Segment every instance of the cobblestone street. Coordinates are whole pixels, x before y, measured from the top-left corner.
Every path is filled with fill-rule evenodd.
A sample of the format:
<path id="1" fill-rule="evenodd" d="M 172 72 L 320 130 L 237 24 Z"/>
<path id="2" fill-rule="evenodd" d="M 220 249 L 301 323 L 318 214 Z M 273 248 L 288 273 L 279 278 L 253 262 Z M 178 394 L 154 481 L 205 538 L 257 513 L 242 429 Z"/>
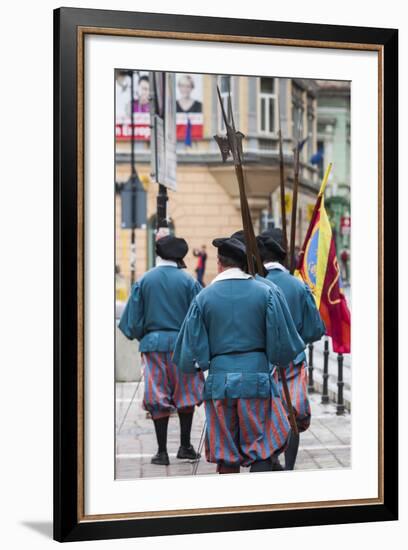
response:
<path id="1" fill-rule="evenodd" d="M 194 463 L 177 459 L 176 455 L 179 445 L 179 423 L 177 415 L 170 419 L 168 431 L 168 449 L 170 460 L 170 466 L 158 466 L 149 464 L 151 457 L 157 450 L 152 420 L 146 414 L 141 405 L 143 393 L 143 381 L 138 388 L 137 382 L 116 383 L 116 479 L 134 479 L 139 478 L 192 475 Z M 351 415 L 346 412 L 344 416 L 337 416 L 335 404 L 322 405 L 320 393 L 310 394 L 312 410 L 312 420 L 310 428 L 300 436 L 300 447 L 296 466 L 296 470 L 349 468 L 351 464 Z M 200 406 L 196 411 L 192 430 L 192 442 L 195 448 L 198 448 L 204 422 L 204 407 Z M 198 466 L 197 475 L 214 474 L 216 466 L 207 462 L 203 455 Z M 125 422 L 121 425 L 136 389 L 137 393 L 127 415 Z M 250 469 L 242 468 L 241 473 L 248 473 Z"/>

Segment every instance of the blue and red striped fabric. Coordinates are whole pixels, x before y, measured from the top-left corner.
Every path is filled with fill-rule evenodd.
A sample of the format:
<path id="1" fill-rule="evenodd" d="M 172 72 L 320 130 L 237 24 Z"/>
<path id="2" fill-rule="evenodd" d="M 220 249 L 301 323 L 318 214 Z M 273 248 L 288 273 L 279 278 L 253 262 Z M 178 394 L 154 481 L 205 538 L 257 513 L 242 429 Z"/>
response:
<path id="1" fill-rule="evenodd" d="M 290 427 L 285 409 L 280 398 L 275 395 L 265 399 L 256 398 L 248 399 L 241 398 L 233 399 L 221 399 L 205 401 L 205 408 L 207 425 L 205 442 L 206 460 L 213 463 L 222 463 L 229 466 L 248 466 L 258 460 L 264 460 L 285 450 Z"/>
<path id="2" fill-rule="evenodd" d="M 296 419 L 299 432 L 305 431 L 309 428 L 311 420 L 311 409 L 307 391 L 307 376 L 306 363 L 303 362 L 297 365 L 290 363 L 285 370 L 288 387 L 294 409 L 295 409 Z M 280 386 L 282 397 L 284 394 L 281 381 Z"/>
<path id="3" fill-rule="evenodd" d="M 182 410 L 186 412 L 192 411 L 195 405 L 201 405 L 204 385 L 204 376 L 202 372 L 195 374 L 189 374 L 181 373 L 177 368 L 176 364 L 172 360 L 173 352 L 147 352 L 142 354 L 142 358 L 144 366 L 144 391 L 143 408 L 151 413 L 153 419 L 168 416 L 173 412 L 177 410 Z"/>

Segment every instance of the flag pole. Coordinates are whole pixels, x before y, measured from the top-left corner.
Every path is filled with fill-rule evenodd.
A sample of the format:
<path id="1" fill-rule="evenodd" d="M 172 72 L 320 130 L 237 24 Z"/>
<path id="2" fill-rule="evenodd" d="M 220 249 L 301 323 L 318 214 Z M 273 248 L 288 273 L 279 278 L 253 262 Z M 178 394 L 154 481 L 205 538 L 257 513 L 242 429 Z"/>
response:
<path id="1" fill-rule="evenodd" d="M 248 269 L 249 273 L 253 275 L 257 272 L 262 276 L 264 273 L 264 269 L 257 245 L 245 189 L 244 175 L 242 164 L 242 140 L 244 136 L 241 132 L 237 132 L 235 127 L 232 108 L 230 91 L 228 89 L 228 117 L 225 110 L 220 91 L 217 85 L 217 92 L 223 118 L 227 133 L 224 137 L 218 136 L 214 136 L 220 148 L 224 163 L 231 153 L 234 161 L 236 175 L 238 183 L 240 198 L 241 214 L 245 240 Z"/>
<path id="2" fill-rule="evenodd" d="M 328 180 L 332 167 L 332 163 L 330 162 L 327 167 L 322 181 L 320 189 L 318 195 L 318 197 L 322 196 L 324 193 Z"/>
<path id="3" fill-rule="evenodd" d="M 297 269 L 299 268 L 303 259 L 305 251 L 306 244 L 309 240 L 312 228 L 316 213 L 316 210 L 320 208 L 321 200 L 323 196 L 329 177 L 332 167 L 332 162 L 330 162 L 327 167 L 322 181 L 320 189 L 318 194 L 311 218 L 308 229 L 305 236 L 303 244 L 300 250 L 299 255 Z"/>
<path id="4" fill-rule="evenodd" d="M 289 265 L 290 273 L 293 274 L 296 266 L 295 243 L 296 226 L 297 210 L 298 192 L 299 182 L 299 139 L 297 139 L 296 146 L 294 152 L 294 180 L 292 198 L 291 228 L 290 235 L 290 246 Z"/>
<path id="5" fill-rule="evenodd" d="M 288 248 L 287 230 L 286 215 L 285 190 L 284 158 L 283 153 L 283 144 L 281 124 L 281 118 L 280 99 L 278 99 L 279 128 L 278 132 L 279 144 L 279 153 L 280 175 L 280 198 L 281 208 L 282 230 L 284 248 L 287 252 Z"/>
<path id="6" fill-rule="evenodd" d="M 228 96 L 228 118 L 225 110 L 220 91 L 217 85 L 218 97 L 227 134 L 226 136 L 213 136 L 220 148 L 224 163 L 230 154 L 232 154 L 239 188 L 241 209 L 248 264 L 248 270 L 250 274 L 255 275 L 255 262 L 257 267 L 259 274 L 263 275 L 264 269 L 260 256 L 256 241 L 249 207 L 245 190 L 244 177 L 242 165 L 242 142 L 243 134 L 236 131 L 232 110 L 230 92 Z M 289 417 L 289 422 L 295 438 L 299 438 L 299 435 L 294 410 L 292 404 L 284 370 L 281 369 L 281 378 L 288 407 Z"/>

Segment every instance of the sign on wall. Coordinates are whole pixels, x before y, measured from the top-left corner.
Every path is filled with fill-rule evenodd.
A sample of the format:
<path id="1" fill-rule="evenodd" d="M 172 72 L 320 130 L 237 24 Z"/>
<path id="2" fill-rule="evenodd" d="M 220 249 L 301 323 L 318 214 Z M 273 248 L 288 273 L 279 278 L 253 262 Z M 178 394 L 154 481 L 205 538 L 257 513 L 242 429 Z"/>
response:
<path id="1" fill-rule="evenodd" d="M 150 92 L 149 74 L 145 71 L 134 71 L 133 75 L 134 83 L 134 100 L 133 104 L 135 131 L 135 140 L 150 140 L 150 104 L 149 100 Z M 117 140 L 130 140 L 132 135 L 131 118 L 131 77 L 127 74 L 122 74 L 118 72 L 116 76 L 115 91 L 116 116 L 115 123 L 115 132 Z"/>
<path id="2" fill-rule="evenodd" d="M 176 95 L 177 125 L 177 140 L 187 142 L 191 134 L 191 141 L 203 139 L 203 79 L 202 75 L 182 73 L 176 74 Z"/>

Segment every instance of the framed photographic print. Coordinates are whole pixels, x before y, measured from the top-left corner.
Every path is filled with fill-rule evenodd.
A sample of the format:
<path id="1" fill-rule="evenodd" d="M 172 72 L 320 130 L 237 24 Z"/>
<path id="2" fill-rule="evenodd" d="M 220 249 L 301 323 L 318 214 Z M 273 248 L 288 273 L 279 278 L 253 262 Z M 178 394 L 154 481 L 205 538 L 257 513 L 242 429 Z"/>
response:
<path id="1" fill-rule="evenodd" d="M 398 30 L 81 9 L 61 8 L 54 13 L 54 213 L 55 256 L 54 485 L 54 538 L 65 541 L 390 520 L 397 520 L 397 128 Z"/>

